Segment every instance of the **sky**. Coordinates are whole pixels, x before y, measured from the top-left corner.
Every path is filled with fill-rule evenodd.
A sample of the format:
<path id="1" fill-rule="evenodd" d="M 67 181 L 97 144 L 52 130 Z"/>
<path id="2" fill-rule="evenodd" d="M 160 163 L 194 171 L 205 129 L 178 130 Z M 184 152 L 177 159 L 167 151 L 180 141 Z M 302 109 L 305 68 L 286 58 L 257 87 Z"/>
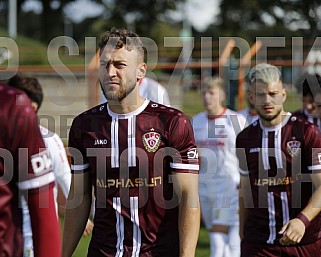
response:
<path id="1" fill-rule="evenodd" d="M 193 0 L 187 0 L 186 6 L 181 8 L 176 12 L 171 13 L 172 17 L 177 20 L 182 20 L 184 14 L 187 14 L 185 18 L 189 21 L 190 24 L 194 26 L 195 29 L 201 32 L 203 31 L 214 21 L 215 17 L 219 12 L 218 4 L 219 0 L 209 0 L 205 1 Z M 71 20 L 76 23 L 81 22 L 85 18 L 94 17 L 102 14 L 103 8 L 99 5 L 91 1 L 87 0 L 78 0 L 68 5 L 65 11 Z M 32 10 L 38 13 L 42 12 L 42 7 L 40 2 L 36 0 L 29 0 L 23 5 L 23 9 L 27 11 Z"/>

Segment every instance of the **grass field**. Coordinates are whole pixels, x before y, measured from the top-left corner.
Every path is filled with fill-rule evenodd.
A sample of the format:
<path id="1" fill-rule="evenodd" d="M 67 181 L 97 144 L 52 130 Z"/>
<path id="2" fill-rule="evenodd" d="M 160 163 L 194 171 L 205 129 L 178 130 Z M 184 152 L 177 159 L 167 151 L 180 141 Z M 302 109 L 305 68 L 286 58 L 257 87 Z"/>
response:
<path id="1" fill-rule="evenodd" d="M 203 227 L 201 227 L 198 244 L 196 253 L 196 257 L 208 257 L 210 252 L 209 251 L 209 243 L 208 234 L 207 230 Z M 73 253 L 73 257 L 86 257 L 87 255 L 87 251 L 90 240 L 91 237 L 89 236 L 87 237 L 82 237 L 74 254 Z M 63 222 L 63 219 L 61 219 L 61 222 Z"/>
<path id="2" fill-rule="evenodd" d="M 189 91 L 185 92 L 184 91 L 183 100 L 182 110 L 190 117 L 203 110 L 201 100 L 201 96 L 199 91 Z M 196 257 L 208 257 L 210 253 L 209 248 L 209 244 L 208 233 L 204 227 L 201 227 L 196 253 Z M 295 110 L 301 107 L 301 102 L 298 95 L 293 90 L 287 90 L 287 99 L 285 105 L 285 110 L 290 112 Z M 85 257 L 87 253 L 87 249 L 90 241 L 90 237 L 82 238 L 73 256 L 74 257 Z"/>

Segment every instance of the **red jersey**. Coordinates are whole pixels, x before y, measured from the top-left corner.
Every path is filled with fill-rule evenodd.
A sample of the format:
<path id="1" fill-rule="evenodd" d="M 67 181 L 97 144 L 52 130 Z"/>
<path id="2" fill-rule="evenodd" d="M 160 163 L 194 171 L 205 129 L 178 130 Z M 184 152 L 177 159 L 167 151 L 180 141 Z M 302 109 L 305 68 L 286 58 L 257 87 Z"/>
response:
<path id="1" fill-rule="evenodd" d="M 35 222 L 35 218 L 42 219 L 38 208 L 40 199 L 39 188 L 46 186 L 51 190 L 49 184 L 54 181 L 54 177 L 51 171 L 51 163 L 41 136 L 36 116 L 28 97 L 20 91 L 1 84 L 0 85 L 0 189 L 0 256 L 16 257 L 21 256 L 23 251 L 22 233 L 22 218 L 21 208 L 19 208 L 19 200 L 21 196 L 18 192 L 19 190 L 29 192 L 29 206 L 33 215 L 33 222 Z M 57 234 L 53 235 L 52 246 L 58 249 L 45 256 L 59 256 L 59 241 L 55 241 L 59 237 L 53 237 L 59 234 L 57 220 L 55 217 L 57 227 L 52 227 Z M 47 205 L 43 208 L 46 213 L 50 208 L 54 214 L 54 205 L 51 206 L 51 201 L 47 199 Z M 41 245 L 37 250 L 38 255 L 44 253 Z M 55 224 L 55 222 L 51 222 L 49 214 L 48 221 Z M 43 242 L 40 238 L 38 242 Z M 42 228 L 36 229 L 42 231 Z M 47 250 L 51 250 L 50 246 Z M 51 233 L 51 230 L 46 232 Z"/>
<path id="2" fill-rule="evenodd" d="M 312 195 L 313 189 L 310 174 L 321 171 L 321 145 L 319 129 L 313 124 L 297 117 L 288 115 L 284 119 L 283 123 L 273 127 L 264 127 L 259 120 L 255 122 L 238 135 L 236 143 L 238 157 L 241 171 L 241 175 L 248 176 L 251 188 L 242 188 L 241 193 L 244 197 L 245 203 L 247 210 L 247 218 L 244 225 L 244 240 L 253 242 L 270 244 L 277 243 L 281 236 L 278 233 L 284 224 L 295 217 L 307 204 Z M 316 218 L 311 221 L 300 244 L 313 242 L 320 238 L 321 234 L 321 213 Z"/>
<path id="3" fill-rule="evenodd" d="M 88 256 L 156 256 L 177 257 L 179 253 L 178 218 L 178 197 L 174 194 L 171 178 L 172 172 L 198 173 L 199 166 L 192 128 L 188 119 L 180 112 L 172 108 L 146 100 L 142 106 L 134 112 L 122 115 L 116 114 L 111 111 L 106 103 L 98 106 L 76 117 L 72 125 L 70 133 L 69 144 L 72 155 L 72 172 L 91 172 L 92 181 L 95 191 L 96 198 L 93 236 L 89 247 Z"/>

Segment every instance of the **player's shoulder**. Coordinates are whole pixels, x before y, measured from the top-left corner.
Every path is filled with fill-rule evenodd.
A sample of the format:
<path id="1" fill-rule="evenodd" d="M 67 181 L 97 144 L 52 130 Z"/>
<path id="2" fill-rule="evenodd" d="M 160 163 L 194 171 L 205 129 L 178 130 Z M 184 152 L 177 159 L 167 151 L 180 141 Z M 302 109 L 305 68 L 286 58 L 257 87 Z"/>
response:
<path id="1" fill-rule="evenodd" d="M 39 127 L 41 134 L 44 138 L 47 137 L 59 136 L 56 134 L 56 133 L 41 125 L 39 125 Z"/>
<path id="2" fill-rule="evenodd" d="M 193 121 L 198 121 L 207 119 L 207 114 L 204 110 L 203 112 L 200 112 L 196 114 L 192 117 Z"/>
<path id="3" fill-rule="evenodd" d="M 41 125 L 39 125 L 39 128 L 43 139 L 45 143 L 47 148 L 49 148 L 53 146 L 54 145 L 60 147 L 64 144 L 63 143 L 59 135 L 56 133 Z"/>
<path id="4" fill-rule="evenodd" d="M 293 128 L 301 128 L 303 127 L 305 129 L 310 128 L 312 128 L 317 127 L 312 123 L 308 121 L 308 120 L 301 116 L 294 113 L 292 113 L 287 124 Z"/>
<path id="5" fill-rule="evenodd" d="M 304 133 L 304 137 L 308 136 L 319 137 L 321 136 L 319 128 L 313 123 L 309 122 L 308 120 L 303 117 L 298 116 L 296 115 L 292 115 L 289 120 L 288 125 L 289 125 L 291 130 L 294 131 L 300 132 L 302 136 Z"/>
<path id="6" fill-rule="evenodd" d="M 260 126 L 259 120 L 254 120 L 250 125 L 246 127 L 242 130 L 240 132 L 237 136 L 237 140 L 242 140 L 240 139 L 249 140 L 251 138 L 253 138 L 253 135 L 257 134 L 260 129 L 261 129 Z"/>
<path id="7" fill-rule="evenodd" d="M 176 117 L 185 116 L 185 114 L 181 111 L 173 107 L 164 105 L 162 104 L 151 101 L 150 100 L 147 106 L 144 111 L 144 112 L 152 114 L 156 116 L 167 116 L 169 120 L 170 119 Z"/>
<path id="8" fill-rule="evenodd" d="M 230 118 L 235 117 L 236 117 L 241 121 L 245 123 L 246 120 L 243 115 L 238 112 L 234 111 L 235 110 L 229 109 L 227 108 L 225 112 L 225 114 L 229 116 Z"/>
<path id="9" fill-rule="evenodd" d="M 73 123 L 74 127 L 76 125 L 80 126 L 82 123 L 82 126 L 90 126 L 95 120 L 102 119 L 108 117 L 109 117 L 107 109 L 107 102 L 105 102 L 89 109 L 79 114 L 74 118 Z"/>

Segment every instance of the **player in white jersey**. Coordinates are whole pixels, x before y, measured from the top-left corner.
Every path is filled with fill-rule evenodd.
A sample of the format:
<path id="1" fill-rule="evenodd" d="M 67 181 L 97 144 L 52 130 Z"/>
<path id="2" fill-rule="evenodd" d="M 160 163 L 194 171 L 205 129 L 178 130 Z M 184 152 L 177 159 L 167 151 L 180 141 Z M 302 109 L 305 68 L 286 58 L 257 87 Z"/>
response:
<path id="1" fill-rule="evenodd" d="M 52 160 L 52 165 L 56 183 L 54 189 L 54 198 L 56 201 L 56 211 L 58 210 L 57 199 L 58 192 L 57 183 L 58 183 L 65 197 L 67 197 L 69 191 L 71 180 L 71 173 L 64 146 L 60 138 L 57 134 L 50 131 L 44 127 L 40 126 L 40 130 L 46 147 L 48 149 L 49 155 Z M 24 257 L 33 257 L 33 244 L 31 223 L 30 219 L 29 210 L 26 201 L 22 198 L 23 222 L 24 251 Z"/>
<path id="2" fill-rule="evenodd" d="M 235 142 L 237 134 L 245 127 L 245 120 L 242 116 L 222 105 L 225 99 L 224 84 L 223 80 L 219 78 L 206 79 L 202 89 L 202 95 L 204 106 L 206 111 L 198 114 L 193 117 L 193 125 L 196 143 L 200 154 L 200 163 L 199 188 L 202 216 L 204 222 L 210 233 L 210 237 L 211 257 L 238 257 L 240 254 L 240 244 L 238 224 L 239 224 L 238 209 L 238 190 L 239 180 L 238 161 L 235 152 Z"/>
<path id="3" fill-rule="evenodd" d="M 71 170 L 68 161 L 63 143 L 60 137 L 55 133 L 40 125 L 40 131 L 52 162 L 53 171 L 55 179 L 54 198 L 56 201 L 56 211 L 58 212 L 57 196 L 58 192 L 57 183 L 59 185 L 66 199 L 69 192 L 71 181 Z M 19 89 L 25 92 L 31 100 L 32 108 L 37 112 L 41 105 L 43 98 L 42 87 L 36 78 L 26 77 L 21 77 L 17 75 L 8 81 L 8 85 Z M 24 250 L 24 257 L 34 257 L 33 248 L 33 243 L 31 223 L 28 206 L 24 198 L 22 198 L 23 224 Z M 89 219 L 84 234 L 85 235 L 91 232 L 93 225 Z"/>
<path id="4" fill-rule="evenodd" d="M 153 79 L 146 77 L 145 77 L 140 81 L 139 88 L 139 94 L 143 97 L 149 100 L 166 105 L 166 106 L 170 106 L 170 102 L 168 93 L 166 89 L 158 82 Z"/>

